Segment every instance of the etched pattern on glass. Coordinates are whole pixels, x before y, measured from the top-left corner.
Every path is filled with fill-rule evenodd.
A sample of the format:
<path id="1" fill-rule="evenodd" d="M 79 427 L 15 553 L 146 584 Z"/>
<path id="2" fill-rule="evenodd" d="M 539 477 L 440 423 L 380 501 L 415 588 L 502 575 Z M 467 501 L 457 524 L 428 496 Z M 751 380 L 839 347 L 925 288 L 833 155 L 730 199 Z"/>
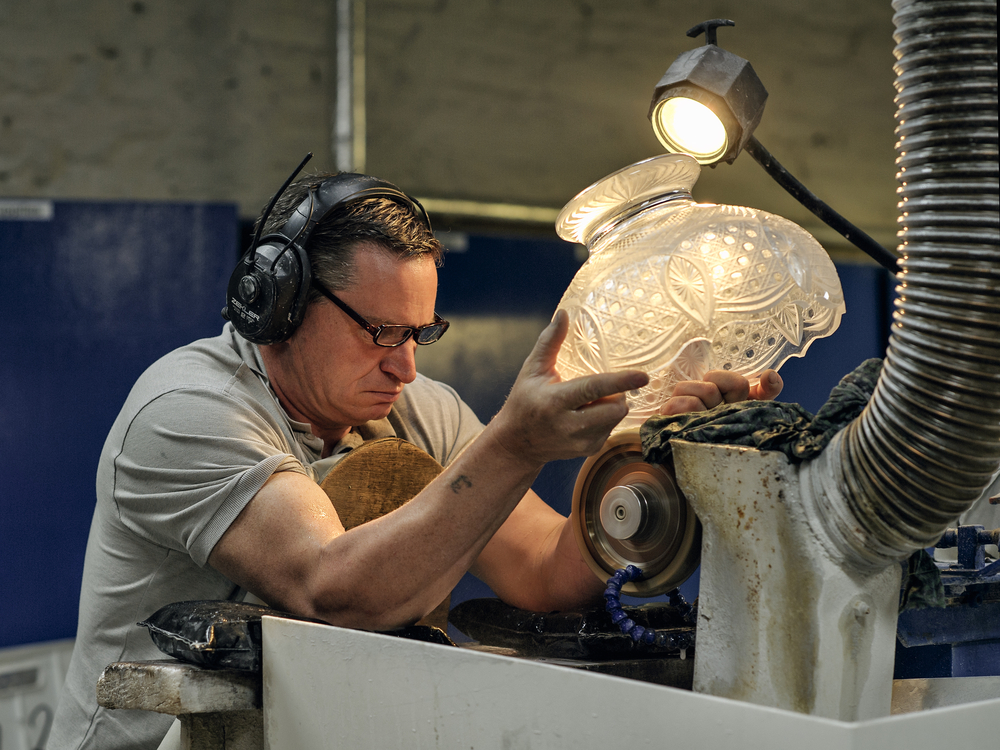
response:
<path id="1" fill-rule="evenodd" d="M 813 340 L 835 332 L 845 307 L 835 266 L 815 239 L 799 226 L 779 216 L 750 208 L 696 203 L 683 193 L 692 186 L 689 157 L 668 156 L 651 159 L 620 171 L 578 195 L 564 210 L 557 229 L 565 239 L 588 238 L 590 256 L 577 273 L 558 306 L 570 314 L 571 330 L 558 356 L 557 367 L 563 378 L 626 369 L 642 369 L 651 375 L 650 385 L 627 395 L 630 412 L 618 429 L 635 427 L 657 412 L 679 381 L 701 378 L 711 369 L 731 370 L 753 379 L 768 368 L 777 368 L 790 357 L 802 355 Z M 599 203 L 588 215 L 587 193 Z M 665 175 L 680 175 L 679 181 L 655 182 Z M 656 197 L 675 193 L 672 199 L 657 204 Z"/>

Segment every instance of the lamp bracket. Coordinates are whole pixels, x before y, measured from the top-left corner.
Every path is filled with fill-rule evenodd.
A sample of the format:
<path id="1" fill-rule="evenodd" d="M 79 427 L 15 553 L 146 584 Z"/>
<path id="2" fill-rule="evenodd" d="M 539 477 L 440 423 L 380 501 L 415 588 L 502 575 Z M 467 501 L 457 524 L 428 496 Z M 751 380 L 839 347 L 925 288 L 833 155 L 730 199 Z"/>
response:
<path id="1" fill-rule="evenodd" d="M 688 37 L 695 38 L 704 32 L 705 36 L 705 45 L 717 45 L 717 28 L 726 26 L 735 27 L 735 22 L 728 19 L 712 19 L 698 24 L 687 31 L 686 34 Z"/>

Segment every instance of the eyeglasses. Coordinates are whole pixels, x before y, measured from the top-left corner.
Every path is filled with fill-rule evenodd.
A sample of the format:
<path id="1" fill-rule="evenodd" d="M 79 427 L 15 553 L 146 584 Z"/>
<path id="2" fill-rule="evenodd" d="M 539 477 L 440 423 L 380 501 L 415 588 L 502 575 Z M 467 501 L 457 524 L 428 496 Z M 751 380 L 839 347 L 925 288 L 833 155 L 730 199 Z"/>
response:
<path id="1" fill-rule="evenodd" d="M 450 324 L 435 313 L 435 323 L 417 327 L 402 325 L 384 324 L 377 327 L 371 324 L 323 285 L 314 279 L 311 284 L 322 294 L 337 306 L 370 334 L 375 344 L 379 346 L 393 348 L 401 345 L 413 337 L 418 345 L 426 345 L 433 344 L 441 338 L 448 328 Z"/>

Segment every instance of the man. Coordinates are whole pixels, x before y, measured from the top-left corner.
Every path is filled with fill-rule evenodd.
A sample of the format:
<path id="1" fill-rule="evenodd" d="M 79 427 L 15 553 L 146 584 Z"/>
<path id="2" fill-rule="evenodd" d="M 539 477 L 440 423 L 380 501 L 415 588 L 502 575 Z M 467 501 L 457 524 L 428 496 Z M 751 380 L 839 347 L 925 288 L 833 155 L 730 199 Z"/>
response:
<path id="1" fill-rule="evenodd" d="M 137 382 L 107 439 L 98 470 L 98 498 L 86 557 L 77 642 L 49 748 L 156 747 L 171 722 L 170 716 L 102 709 L 95 704 L 94 685 L 109 662 L 161 658 L 146 632 L 134 624 L 168 603 L 195 599 L 240 600 L 248 592 L 279 609 L 349 627 L 384 630 L 411 623 L 432 611 L 469 569 L 511 605 L 538 610 L 569 609 L 594 603 L 604 587 L 582 560 L 568 523 L 529 489 L 545 462 L 595 453 L 627 411 L 622 393 L 643 386 L 648 378 L 641 372 L 602 374 L 562 383 L 554 367 L 567 327 L 566 315 L 557 313 L 527 358 L 503 408 L 485 428 L 450 388 L 417 375 L 416 346 L 435 342 L 448 326 L 434 312 L 440 248 L 418 204 L 385 183 L 357 190 L 348 175 L 301 178 L 282 197 L 269 220 L 259 259 L 260 270 L 236 270 L 229 294 L 230 318 L 221 336 L 185 346 L 155 363 Z M 336 458 L 365 438 L 393 433 L 427 451 L 446 468 L 416 498 L 394 512 L 346 532 L 318 481 Z M 704 407 L 749 396 L 749 385 L 741 377 L 717 372 L 714 382 L 683 384 L 668 411 Z M 293 273 L 278 285 L 272 299 L 295 300 L 277 322 L 293 321 L 288 331 L 258 333 L 271 301 L 267 277 L 300 251 L 305 269 L 298 287 Z M 773 398 L 781 384 L 764 380 L 753 395 Z"/>

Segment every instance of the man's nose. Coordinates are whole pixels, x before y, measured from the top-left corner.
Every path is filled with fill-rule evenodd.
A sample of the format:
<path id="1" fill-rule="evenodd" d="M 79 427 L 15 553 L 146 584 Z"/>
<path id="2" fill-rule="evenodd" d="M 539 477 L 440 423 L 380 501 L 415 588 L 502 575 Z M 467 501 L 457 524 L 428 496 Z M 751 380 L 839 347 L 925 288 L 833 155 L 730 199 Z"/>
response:
<path id="1" fill-rule="evenodd" d="M 382 360 L 381 367 L 383 371 L 392 375 L 404 384 L 412 382 L 416 376 L 415 352 L 418 344 L 411 338 L 399 346 L 389 349 Z"/>

